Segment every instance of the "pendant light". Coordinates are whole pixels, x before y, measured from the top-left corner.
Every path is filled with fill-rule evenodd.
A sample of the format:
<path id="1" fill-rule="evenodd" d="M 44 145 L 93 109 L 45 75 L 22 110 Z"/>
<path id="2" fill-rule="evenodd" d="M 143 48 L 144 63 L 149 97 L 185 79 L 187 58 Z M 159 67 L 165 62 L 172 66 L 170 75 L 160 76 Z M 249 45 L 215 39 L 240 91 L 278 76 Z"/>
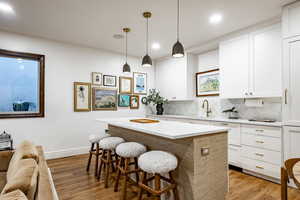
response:
<path id="1" fill-rule="evenodd" d="M 129 64 L 127 62 L 127 57 L 128 57 L 127 53 L 128 49 L 127 40 L 127 35 L 130 31 L 130 28 L 123 28 L 123 32 L 125 32 L 126 47 L 126 55 L 125 53 L 126 57 L 126 61 L 124 65 L 123 66 L 123 72 L 130 72 L 131 71 L 130 68 Z"/>
<path id="2" fill-rule="evenodd" d="M 149 18 L 151 18 L 151 14 L 152 16 L 151 12 L 144 12 L 143 15 L 145 19 L 146 17 L 146 26 L 147 24 L 146 33 L 146 55 L 143 57 L 142 62 L 142 66 L 145 67 L 151 67 L 152 65 L 152 60 L 150 56 L 148 54 L 148 50 L 149 36 L 148 38 L 149 34 L 149 29 L 148 31 L 149 27 L 148 22 Z"/>
<path id="3" fill-rule="evenodd" d="M 183 45 L 179 42 L 179 13 L 180 15 L 179 10 L 179 0 L 177 0 L 177 41 L 173 46 L 172 52 L 172 56 L 176 58 L 179 58 L 184 56 L 184 49 Z"/>

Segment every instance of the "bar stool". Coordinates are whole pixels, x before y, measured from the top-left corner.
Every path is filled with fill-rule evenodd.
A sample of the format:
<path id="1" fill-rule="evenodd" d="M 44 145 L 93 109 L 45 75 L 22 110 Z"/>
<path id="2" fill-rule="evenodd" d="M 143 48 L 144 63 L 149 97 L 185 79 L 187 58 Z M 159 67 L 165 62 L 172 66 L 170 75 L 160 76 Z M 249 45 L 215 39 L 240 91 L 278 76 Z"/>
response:
<path id="1" fill-rule="evenodd" d="M 116 148 L 116 154 L 120 157 L 117 168 L 117 178 L 115 183 L 114 190 L 116 193 L 118 190 L 119 182 L 121 175 L 125 177 L 123 185 L 122 184 L 121 200 L 126 200 L 127 192 L 127 183 L 130 181 L 135 183 L 138 184 L 139 180 L 139 176 L 138 171 L 139 173 L 138 164 L 138 157 L 142 154 L 146 152 L 146 147 L 143 145 L 139 143 L 133 142 L 128 142 L 120 144 Z M 128 176 L 133 173 L 137 174 L 136 175 L 136 181 L 133 180 Z M 130 169 L 130 165 L 134 165 L 134 169 Z M 133 162 L 130 161 L 133 160 Z"/>
<path id="2" fill-rule="evenodd" d="M 91 147 L 89 152 L 89 156 L 86 171 L 88 172 L 90 168 L 91 159 L 94 154 L 96 158 L 95 161 L 95 176 L 97 176 L 98 168 L 99 155 L 103 154 L 102 153 L 102 151 L 99 147 L 99 141 L 104 138 L 107 137 L 111 136 L 110 135 L 105 133 L 106 134 L 97 135 L 93 134 L 89 136 L 89 142 L 91 143 Z M 95 150 L 95 146 L 96 144 L 96 148 Z"/>
<path id="3" fill-rule="evenodd" d="M 140 168 L 143 172 L 142 173 L 141 180 L 139 183 L 140 191 L 139 189 L 138 200 L 142 200 L 142 195 L 144 190 L 153 195 L 159 200 L 162 194 L 172 190 L 174 195 L 174 200 L 178 200 L 179 198 L 177 190 L 177 184 L 173 178 L 172 173 L 177 167 L 178 163 L 177 158 L 173 155 L 169 153 L 162 151 L 151 151 L 141 155 L 138 159 L 138 164 Z M 148 186 L 147 187 L 147 182 L 151 181 L 154 180 L 155 185 L 154 189 Z M 161 188 L 161 179 L 169 184 L 165 188 Z M 163 176 L 160 174 L 166 174 L 164 173 L 169 173 L 169 178 Z M 147 179 L 147 173 L 153 174 L 153 176 Z"/>
<path id="4" fill-rule="evenodd" d="M 123 138 L 119 137 L 107 137 L 99 141 L 100 148 L 102 148 L 103 153 L 102 153 L 100 161 L 100 165 L 98 175 L 98 177 L 96 178 L 100 179 L 101 175 L 102 167 L 104 167 L 106 171 L 105 180 L 105 188 L 109 187 L 108 186 L 109 175 L 110 171 L 110 166 L 114 172 L 115 169 L 114 164 L 114 163 L 118 161 L 117 154 L 114 153 L 117 146 L 125 141 Z M 113 158 L 115 155 L 115 160 L 113 160 Z"/>

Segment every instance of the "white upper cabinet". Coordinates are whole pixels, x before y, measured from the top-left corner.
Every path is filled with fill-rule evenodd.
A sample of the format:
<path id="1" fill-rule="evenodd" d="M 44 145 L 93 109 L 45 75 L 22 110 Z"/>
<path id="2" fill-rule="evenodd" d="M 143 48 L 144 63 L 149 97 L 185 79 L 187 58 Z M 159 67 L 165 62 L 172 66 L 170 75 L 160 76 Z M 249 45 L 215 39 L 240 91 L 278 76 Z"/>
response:
<path id="1" fill-rule="evenodd" d="M 221 43 L 219 48 L 220 64 L 220 94 L 222 98 L 244 98 L 247 94 L 249 90 L 249 52 L 249 34 L 244 36 L 227 41 Z"/>
<path id="2" fill-rule="evenodd" d="M 250 57 L 252 57 L 251 61 L 252 61 L 250 71 L 251 76 L 250 85 L 250 91 L 253 97 L 280 97 L 282 93 L 282 79 L 281 75 L 282 57 L 281 27 L 279 24 L 274 26 L 255 32 L 251 34 L 251 52 Z"/>
<path id="3" fill-rule="evenodd" d="M 221 98 L 253 98 L 276 97 L 280 97 L 282 88 L 281 73 L 281 29 L 280 25 L 273 25 L 273 26 L 254 32 L 220 43 L 220 90 L 220 94 Z"/>
<path id="4" fill-rule="evenodd" d="M 181 101 L 190 100 L 194 97 L 195 89 L 195 71 L 196 57 L 188 53 L 185 57 L 181 58 L 168 58 L 157 61 L 155 65 L 156 69 L 156 88 L 160 90 L 161 95 L 171 101 Z"/>
<path id="5" fill-rule="evenodd" d="M 299 104 L 300 100 L 300 58 L 299 54 L 300 52 L 300 36 L 284 40 L 284 52 L 283 57 L 284 61 L 283 74 L 283 84 L 284 90 L 283 107 L 282 105 L 283 111 L 283 119 L 287 125 L 291 125 L 300 126 L 300 108 Z"/>
<path id="6" fill-rule="evenodd" d="M 285 38 L 296 36 L 300 36 L 300 1 L 298 1 L 296 2 L 288 5 L 283 8 L 282 21 L 283 27 L 282 27 L 284 39 Z"/>

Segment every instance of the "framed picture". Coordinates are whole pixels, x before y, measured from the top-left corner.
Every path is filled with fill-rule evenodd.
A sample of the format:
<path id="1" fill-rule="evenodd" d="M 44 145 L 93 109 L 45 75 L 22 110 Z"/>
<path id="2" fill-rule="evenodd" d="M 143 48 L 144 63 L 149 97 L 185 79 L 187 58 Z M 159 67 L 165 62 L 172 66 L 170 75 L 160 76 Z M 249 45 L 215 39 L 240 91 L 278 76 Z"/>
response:
<path id="1" fill-rule="evenodd" d="M 130 98 L 130 108 L 133 109 L 139 109 L 139 96 L 137 95 L 131 95 Z"/>
<path id="2" fill-rule="evenodd" d="M 118 102 L 118 106 L 121 107 L 129 107 L 130 105 L 130 95 L 124 94 L 119 94 Z"/>
<path id="3" fill-rule="evenodd" d="M 108 75 L 103 75 L 103 85 L 106 86 L 112 87 L 116 87 L 117 78 L 116 76 Z"/>
<path id="4" fill-rule="evenodd" d="M 147 74 L 145 73 L 134 72 L 133 75 L 133 93 L 136 94 L 147 94 Z"/>
<path id="5" fill-rule="evenodd" d="M 122 94 L 132 94 L 132 78 L 130 77 L 119 77 L 119 93 Z"/>
<path id="6" fill-rule="evenodd" d="M 219 84 L 220 86 L 219 79 L 219 69 L 215 69 L 213 70 L 201 72 L 196 73 L 196 95 L 197 97 L 206 96 L 219 96 Z"/>
<path id="7" fill-rule="evenodd" d="M 117 91 L 116 89 L 100 88 L 93 88 L 93 110 L 97 111 L 98 110 L 117 110 Z"/>
<path id="8" fill-rule="evenodd" d="M 92 84 L 95 85 L 102 85 L 102 73 L 96 72 L 92 72 Z"/>
<path id="9" fill-rule="evenodd" d="M 91 84 L 89 83 L 78 82 L 74 82 L 74 111 L 77 112 L 81 112 L 90 111 L 91 109 Z"/>

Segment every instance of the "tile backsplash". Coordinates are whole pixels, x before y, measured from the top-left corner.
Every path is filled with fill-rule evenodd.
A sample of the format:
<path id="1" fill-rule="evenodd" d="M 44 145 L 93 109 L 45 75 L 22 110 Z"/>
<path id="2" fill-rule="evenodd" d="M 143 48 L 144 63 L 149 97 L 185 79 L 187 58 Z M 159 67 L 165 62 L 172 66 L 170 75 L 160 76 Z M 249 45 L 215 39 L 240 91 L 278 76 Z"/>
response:
<path id="1" fill-rule="evenodd" d="M 226 114 L 222 113 L 222 111 L 233 107 L 235 106 L 239 113 L 238 114 L 240 118 L 244 119 L 257 118 L 261 118 L 274 119 L 281 122 L 281 98 L 269 99 L 264 99 L 264 103 L 262 107 L 247 107 L 245 104 L 243 99 L 227 100 L 229 99 L 221 99 L 218 97 L 211 97 L 209 98 L 200 98 L 194 101 L 182 102 L 170 102 L 164 106 L 165 110 L 164 114 L 177 115 L 191 115 L 206 116 L 205 109 L 202 108 L 203 99 L 207 99 L 212 112 L 209 117 L 216 117 L 227 118 Z"/>

